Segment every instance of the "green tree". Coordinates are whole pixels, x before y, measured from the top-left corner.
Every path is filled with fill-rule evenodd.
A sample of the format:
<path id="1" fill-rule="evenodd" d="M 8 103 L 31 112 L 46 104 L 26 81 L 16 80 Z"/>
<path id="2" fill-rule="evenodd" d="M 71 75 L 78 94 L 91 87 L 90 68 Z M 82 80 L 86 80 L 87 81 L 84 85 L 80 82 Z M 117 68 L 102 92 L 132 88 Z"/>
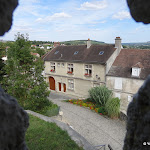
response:
<path id="1" fill-rule="evenodd" d="M 47 88 L 47 85 L 42 74 L 41 74 L 44 69 L 43 63 L 42 60 L 40 60 L 34 61 L 34 57 L 29 53 L 31 52 L 30 45 L 31 45 L 29 41 L 28 42 L 28 37 L 29 36 L 18 33 L 16 36 L 16 38 L 15 42 L 10 45 L 10 47 L 7 52 L 7 56 L 8 58 L 5 69 L 7 74 L 7 77 L 2 81 L 5 85 L 3 88 L 11 95 L 17 98 L 18 101 L 20 105 L 26 109 L 30 109 L 35 111 L 39 110 L 48 105 L 52 105 L 50 104 L 47 97 L 49 94 L 49 92 Z"/>
<path id="2" fill-rule="evenodd" d="M 45 54 L 45 51 L 43 49 L 37 48 L 36 47 L 36 51 L 40 56 L 40 57 Z"/>
<path id="3" fill-rule="evenodd" d="M 6 55 L 5 48 L 6 50 L 6 47 L 4 43 L 0 42 L 0 84 L 2 80 L 4 75 L 5 75 L 5 73 L 4 69 L 5 65 L 2 59 L 2 57 Z"/>

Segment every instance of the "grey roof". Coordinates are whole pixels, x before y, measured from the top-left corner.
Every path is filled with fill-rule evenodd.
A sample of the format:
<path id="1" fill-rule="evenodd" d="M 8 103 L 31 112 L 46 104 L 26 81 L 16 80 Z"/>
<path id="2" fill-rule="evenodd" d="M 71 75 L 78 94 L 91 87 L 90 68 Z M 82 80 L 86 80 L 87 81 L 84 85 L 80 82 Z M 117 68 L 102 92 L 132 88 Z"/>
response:
<path id="1" fill-rule="evenodd" d="M 94 63 L 105 64 L 108 59 L 116 49 L 115 47 L 114 49 L 114 45 L 91 45 L 90 49 L 89 47 L 88 49 L 86 45 L 79 45 L 75 46 L 59 46 L 55 48 L 48 54 L 44 57 L 44 61 L 56 61 L 73 62 L 79 62 L 90 63 Z M 101 51 L 105 52 L 101 55 L 99 54 Z M 74 52 L 78 52 L 77 54 Z"/>
<path id="2" fill-rule="evenodd" d="M 108 71 L 108 76 L 124 77 L 129 78 L 146 79 L 147 77 L 150 73 L 150 50 L 136 49 L 122 49 L 120 53 L 117 57 L 112 66 L 109 72 Z M 141 72 L 139 77 L 133 77 L 131 71 L 132 67 L 136 67 L 134 66 L 141 68 Z"/>

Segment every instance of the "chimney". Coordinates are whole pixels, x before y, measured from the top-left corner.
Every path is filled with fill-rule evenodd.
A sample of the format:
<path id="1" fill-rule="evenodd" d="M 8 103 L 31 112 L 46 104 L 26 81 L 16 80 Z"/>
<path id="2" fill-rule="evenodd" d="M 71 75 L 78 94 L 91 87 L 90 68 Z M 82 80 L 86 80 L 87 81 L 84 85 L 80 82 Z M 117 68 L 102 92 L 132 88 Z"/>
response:
<path id="1" fill-rule="evenodd" d="M 120 52 L 122 47 L 121 42 L 122 39 L 120 37 L 116 37 L 115 42 L 115 48 L 117 48 L 118 52 L 119 55 L 119 51 Z"/>
<path id="2" fill-rule="evenodd" d="M 91 44 L 91 40 L 89 39 L 88 38 L 87 44 L 87 48 L 90 48 Z"/>

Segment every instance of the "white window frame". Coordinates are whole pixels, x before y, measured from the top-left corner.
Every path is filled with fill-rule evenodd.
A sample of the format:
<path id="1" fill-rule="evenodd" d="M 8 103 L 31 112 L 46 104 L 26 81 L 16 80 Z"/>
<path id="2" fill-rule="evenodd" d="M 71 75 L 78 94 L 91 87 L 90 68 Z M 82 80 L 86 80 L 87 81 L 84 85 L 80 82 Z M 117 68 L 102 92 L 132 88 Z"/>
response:
<path id="1" fill-rule="evenodd" d="M 90 64 L 85 64 L 85 76 L 92 76 L 92 65 Z"/>
<path id="2" fill-rule="evenodd" d="M 66 65 L 63 63 L 60 65 L 63 67 Z"/>
<path id="3" fill-rule="evenodd" d="M 122 90 L 122 78 L 115 78 L 115 82 L 114 89 Z"/>
<path id="4" fill-rule="evenodd" d="M 68 64 L 68 73 L 71 73 L 72 74 L 74 70 L 73 64 L 69 63 Z"/>
<path id="5" fill-rule="evenodd" d="M 57 66 L 60 67 L 60 63 L 57 63 Z"/>
<path id="6" fill-rule="evenodd" d="M 73 90 L 74 90 L 74 80 L 72 79 L 68 79 L 68 89 Z"/>
<path id="7" fill-rule="evenodd" d="M 51 67 L 51 72 L 56 72 L 55 71 L 56 67 L 55 68 L 55 63 L 53 62 L 50 63 Z M 54 71 L 52 71 L 52 70 L 53 70 Z"/>
<path id="8" fill-rule="evenodd" d="M 136 67 L 133 67 L 132 70 L 132 76 L 139 77 L 141 69 Z"/>

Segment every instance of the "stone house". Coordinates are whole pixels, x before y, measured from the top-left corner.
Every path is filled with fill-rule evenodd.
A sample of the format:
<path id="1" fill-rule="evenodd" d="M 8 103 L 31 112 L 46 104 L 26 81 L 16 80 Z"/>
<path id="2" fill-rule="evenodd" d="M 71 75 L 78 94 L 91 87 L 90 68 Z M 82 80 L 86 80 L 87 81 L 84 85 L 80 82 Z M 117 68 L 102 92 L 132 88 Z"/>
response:
<path id="1" fill-rule="evenodd" d="M 108 72 L 115 59 L 118 55 L 121 49 L 121 40 L 119 36 L 115 40 L 115 45 L 108 45 L 110 44 L 102 45 L 91 45 L 91 41 L 88 38 L 87 45 L 65 46 L 58 46 L 42 57 L 45 63 L 45 70 L 44 70 L 47 83 L 49 83 L 49 86 L 50 90 L 54 90 L 55 91 L 64 93 L 68 95 L 72 95 L 84 98 L 88 97 L 88 91 L 93 87 L 106 84 L 106 75 Z"/>
<path id="2" fill-rule="evenodd" d="M 113 91 L 114 97 L 119 97 L 121 100 L 121 111 L 126 115 L 127 107 L 133 96 L 138 90 L 140 88 L 144 81 L 150 73 L 150 50 L 132 49 L 122 49 L 121 51 L 114 62 L 107 75 L 106 76 L 106 86 Z"/>

